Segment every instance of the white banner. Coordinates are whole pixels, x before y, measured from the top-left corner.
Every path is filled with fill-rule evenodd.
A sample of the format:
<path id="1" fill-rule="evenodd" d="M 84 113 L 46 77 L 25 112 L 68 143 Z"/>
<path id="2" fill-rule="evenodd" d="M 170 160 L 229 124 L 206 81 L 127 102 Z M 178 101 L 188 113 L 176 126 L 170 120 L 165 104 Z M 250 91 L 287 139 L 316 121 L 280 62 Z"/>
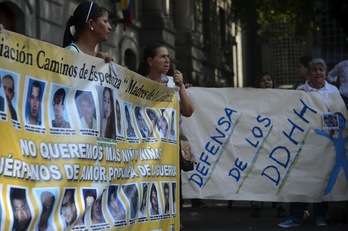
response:
<path id="1" fill-rule="evenodd" d="M 238 200 L 285 201 L 302 201 L 313 202 L 325 200 L 332 201 L 348 200 L 348 169 L 347 150 L 348 132 L 346 128 L 347 110 L 340 96 L 331 94 L 308 93 L 301 91 L 274 89 L 200 88 L 194 87 L 188 89 L 196 108 L 191 118 L 183 118 L 182 127 L 190 143 L 196 159 L 195 170 L 188 172 L 182 172 L 183 198 L 192 198 Z"/>

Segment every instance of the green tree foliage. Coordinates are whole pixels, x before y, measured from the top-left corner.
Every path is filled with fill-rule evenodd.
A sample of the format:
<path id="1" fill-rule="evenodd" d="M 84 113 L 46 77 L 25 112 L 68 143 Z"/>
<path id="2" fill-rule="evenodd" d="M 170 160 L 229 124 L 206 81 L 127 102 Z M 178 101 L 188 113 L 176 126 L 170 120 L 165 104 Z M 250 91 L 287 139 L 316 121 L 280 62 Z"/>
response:
<path id="1" fill-rule="evenodd" d="M 330 16 L 336 20 L 342 28 L 346 34 L 347 37 L 348 35 L 348 22 L 347 18 L 348 12 L 348 0 L 336 0 L 332 1 L 328 0 L 328 8 Z"/>
<path id="2" fill-rule="evenodd" d="M 290 36 L 301 38 L 305 37 L 308 33 L 319 29 L 321 14 L 326 11 L 327 7 L 326 1 L 308 0 L 234 0 L 235 19 L 240 21 L 242 28 L 246 29 L 255 22 L 258 26 L 258 30 L 257 32 L 260 37 L 267 40 L 270 38 L 282 38 Z"/>

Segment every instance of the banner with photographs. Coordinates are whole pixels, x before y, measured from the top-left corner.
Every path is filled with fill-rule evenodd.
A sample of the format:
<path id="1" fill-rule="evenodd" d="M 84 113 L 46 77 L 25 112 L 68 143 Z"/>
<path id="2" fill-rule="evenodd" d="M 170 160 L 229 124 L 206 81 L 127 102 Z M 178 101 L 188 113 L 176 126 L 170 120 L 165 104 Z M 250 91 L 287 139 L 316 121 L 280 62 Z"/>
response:
<path id="1" fill-rule="evenodd" d="M 188 90 L 193 101 L 196 106 L 196 110 L 190 118 L 183 118 L 182 127 L 190 143 L 196 162 L 194 170 L 182 174 L 183 198 L 198 198 L 236 200 L 288 201 L 302 201 L 306 202 L 327 201 L 348 201 L 348 145 L 347 110 L 340 95 L 313 92 L 309 93 L 293 90 L 271 89 L 201 88 L 193 87 Z"/>
<path id="2" fill-rule="evenodd" d="M 107 64 L 101 59 L 69 51 L 56 46 L 4 30 L 0 35 L 0 129 L 1 133 L 0 146 L 1 155 L 0 160 L 0 230 L 115 230 L 179 230 L 179 185 L 178 128 L 179 114 L 176 90 L 159 85 L 128 70 L 114 63 Z"/>

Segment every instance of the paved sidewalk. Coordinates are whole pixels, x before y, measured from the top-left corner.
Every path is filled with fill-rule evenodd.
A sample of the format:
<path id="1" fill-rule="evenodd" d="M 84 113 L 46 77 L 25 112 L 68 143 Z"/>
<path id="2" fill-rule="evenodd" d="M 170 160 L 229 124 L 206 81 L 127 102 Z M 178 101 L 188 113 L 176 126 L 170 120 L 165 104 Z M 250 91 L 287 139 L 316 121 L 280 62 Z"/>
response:
<path id="1" fill-rule="evenodd" d="M 184 226 L 183 231 L 235 231 L 256 230 L 271 231 L 275 230 L 279 231 L 283 230 L 298 231 L 312 231 L 316 230 L 323 231 L 348 231 L 348 226 L 347 221 L 348 217 L 347 206 L 346 202 L 329 202 L 328 227 L 316 227 L 313 216 L 310 210 L 310 216 L 300 227 L 284 229 L 276 225 L 287 218 L 276 218 L 276 208 L 272 208 L 272 203 L 268 202 L 265 203 L 261 217 L 255 218 L 251 217 L 251 203 L 248 201 L 234 201 L 232 207 L 233 208 L 228 208 L 228 201 L 204 200 L 208 207 L 204 208 L 191 207 L 190 200 L 185 200 L 184 206 L 181 212 L 181 221 Z M 285 205 L 288 213 L 288 202 Z"/>

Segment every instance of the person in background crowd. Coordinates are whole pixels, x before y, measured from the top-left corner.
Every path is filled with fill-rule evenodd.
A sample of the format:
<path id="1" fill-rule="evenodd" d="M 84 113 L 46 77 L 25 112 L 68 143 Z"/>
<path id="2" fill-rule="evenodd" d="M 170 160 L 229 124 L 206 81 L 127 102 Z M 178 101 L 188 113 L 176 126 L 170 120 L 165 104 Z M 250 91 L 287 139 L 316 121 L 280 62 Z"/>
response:
<path id="1" fill-rule="evenodd" d="M 274 88 L 272 89 L 277 88 L 276 82 L 275 81 L 270 72 L 263 72 L 258 78 L 255 85 L 256 88 L 267 89 Z M 256 201 L 252 201 L 252 212 L 251 216 L 254 217 L 260 217 L 263 209 L 264 203 L 265 202 Z M 277 207 L 277 211 L 276 216 L 279 217 L 285 217 L 286 215 L 286 211 L 282 202 L 278 202 L 277 204 L 276 202 Z"/>
<path id="2" fill-rule="evenodd" d="M 336 85 L 339 89 L 339 91 L 344 102 L 348 110 L 348 60 L 344 60 L 335 65 L 333 69 L 330 71 L 329 72 L 327 78 L 329 82 Z"/>
<path id="3" fill-rule="evenodd" d="M 110 62 L 112 60 L 108 53 L 100 52 L 96 52 L 96 48 L 100 43 L 108 40 L 110 33 L 112 28 L 109 22 L 109 14 L 106 8 L 100 6 L 94 2 L 83 2 L 76 8 L 72 16 L 71 15 L 66 24 L 63 41 L 63 47 L 70 50 L 77 52 L 81 52 L 85 54 L 98 57 L 103 59 L 107 62 Z"/>
<path id="4" fill-rule="evenodd" d="M 299 86 L 297 90 L 301 90 L 307 92 L 315 92 L 322 95 L 324 99 L 326 94 L 340 94 L 338 90 L 335 86 L 330 84 L 326 81 L 327 73 L 327 68 L 326 63 L 323 59 L 319 58 L 313 58 L 309 63 L 308 69 L 308 73 L 309 79 L 303 85 Z M 295 227 L 300 226 L 304 216 L 304 212 L 308 205 L 308 203 L 298 202 L 291 202 L 290 205 L 290 215 L 288 219 L 278 224 L 279 227 L 286 228 Z M 328 211 L 328 202 L 321 202 L 313 204 L 313 209 L 315 220 L 317 226 L 328 226 L 325 218 Z"/>
<path id="5" fill-rule="evenodd" d="M 263 72 L 258 78 L 255 85 L 256 88 L 266 89 L 269 88 L 277 88 L 277 86 L 270 72 Z"/>
<path id="6" fill-rule="evenodd" d="M 311 60 L 312 60 L 312 56 L 306 55 L 304 55 L 299 58 L 298 63 L 296 68 L 296 72 L 297 76 L 299 79 L 300 80 L 293 85 L 293 89 L 295 89 L 295 90 L 301 85 L 303 85 L 308 78 L 308 65 Z"/>
<path id="7" fill-rule="evenodd" d="M 299 86 L 303 85 L 308 79 L 308 69 L 309 63 L 312 59 L 313 57 L 309 55 L 303 55 L 298 59 L 298 63 L 296 69 L 296 74 L 299 80 L 299 81 L 294 84 L 292 89 L 296 90 Z M 309 217 L 309 211 L 308 207 L 305 211 L 304 216 L 305 218 Z"/>

